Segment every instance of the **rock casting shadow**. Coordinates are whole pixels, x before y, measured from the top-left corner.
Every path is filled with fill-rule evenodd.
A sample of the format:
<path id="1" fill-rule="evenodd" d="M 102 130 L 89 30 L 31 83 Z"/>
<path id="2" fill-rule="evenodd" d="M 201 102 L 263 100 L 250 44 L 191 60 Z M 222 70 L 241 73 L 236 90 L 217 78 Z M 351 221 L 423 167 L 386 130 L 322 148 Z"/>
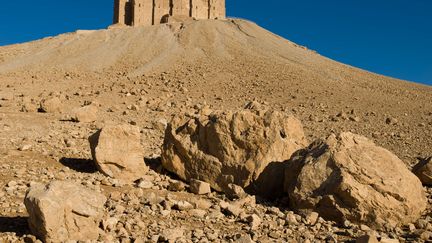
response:
<path id="1" fill-rule="evenodd" d="M 259 176 L 252 184 L 245 188 L 245 191 L 250 194 L 258 196 L 268 200 L 273 201 L 278 198 L 284 197 L 283 187 L 284 189 L 284 179 L 285 169 L 289 161 L 285 161 L 283 162 L 273 162 L 269 163 L 262 173 Z"/>
<path id="2" fill-rule="evenodd" d="M 68 158 L 62 157 L 59 162 L 63 165 L 69 168 L 78 172 L 87 173 L 94 173 L 98 171 L 96 166 L 93 160 L 86 159 Z"/>
<path id="3" fill-rule="evenodd" d="M 162 171 L 161 157 L 156 157 L 158 158 L 144 158 L 144 161 L 145 163 L 150 169 L 155 171 L 159 173 Z"/>
<path id="4" fill-rule="evenodd" d="M 30 234 L 30 231 L 28 227 L 27 217 L 19 217 L 21 216 L 16 217 L 12 217 L 0 216 L 0 233 L 13 232 L 17 234 L 17 236 L 22 236 L 26 234 Z"/>
<path id="5" fill-rule="evenodd" d="M 156 172 L 161 175 L 165 175 L 170 177 L 171 179 L 183 181 L 182 179 L 181 179 L 175 174 L 165 169 L 162 165 L 161 161 L 161 157 L 156 157 L 158 158 L 144 158 L 145 164 L 152 170 Z"/>

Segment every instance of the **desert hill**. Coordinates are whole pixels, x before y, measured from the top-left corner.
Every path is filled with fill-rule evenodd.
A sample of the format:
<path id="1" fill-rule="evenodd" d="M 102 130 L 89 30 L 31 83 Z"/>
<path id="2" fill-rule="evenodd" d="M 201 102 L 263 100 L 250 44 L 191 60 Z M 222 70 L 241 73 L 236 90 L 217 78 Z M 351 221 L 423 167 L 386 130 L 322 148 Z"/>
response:
<path id="1" fill-rule="evenodd" d="M 159 158 L 166 123 L 170 121 L 173 114 L 193 114 L 196 109 L 236 109 L 245 105 L 248 101 L 255 100 L 276 110 L 292 114 L 302 121 L 308 141 L 344 131 L 356 133 L 368 137 L 377 144 L 393 152 L 411 168 L 418 160 L 432 155 L 432 87 L 382 76 L 337 62 L 274 34 L 246 20 L 230 19 L 226 20 L 202 20 L 143 27 L 112 28 L 105 30 L 78 31 L 27 43 L 0 47 L 0 129 L 0 170 L 3 176 L 0 183 L 6 187 L 10 181 L 17 182 L 18 189 L 1 199 L 0 213 L 13 220 L 22 233 L 27 232 L 20 216 L 25 216 L 22 200 L 29 181 L 38 180 L 45 181 L 60 177 L 101 182 L 100 178 L 88 172 L 93 170 L 86 165 L 91 158 L 87 137 L 105 124 L 122 122 L 136 125 L 141 128 L 141 138 L 146 158 L 153 161 Z M 74 109 L 90 103 L 98 105 L 97 121 L 89 123 L 71 123 L 71 115 Z M 57 99 L 54 109 L 46 113 L 37 112 L 41 102 Z M 225 226 L 217 225 L 234 231 L 239 229 L 239 225 Z M 109 186 L 116 182 L 105 182 Z"/>
<path id="2" fill-rule="evenodd" d="M 425 156 L 431 144 L 429 137 L 424 135 L 430 133 L 432 94 L 431 87 L 384 77 L 336 62 L 269 32 L 253 23 L 236 19 L 195 21 L 156 26 L 88 31 L 79 31 L 32 42 L 0 48 L 0 73 L 3 77 L 3 86 L 10 80 L 19 79 L 25 87 L 24 92 L 31 96 L 40 95 L 34 92 L 66 91 L 66 87 L 59 81 L 72 78 L 74 84 L 68 83 L 68 90 L 84 86 L 99 86 L 95 79 L 103 79 L 105 84 L 110 81 L 115 85 L 130 86 L 121 80 L 143 81 L 156 86 L 170 86 L 175 98 L 183 98 L 175 94 L 183 87 L 188 90 L 188 95 L 201 101 L 221 103 L 227 106 L 238 106 L 251 99 L 266 101 L 289 110 L 294 109 L 305 120 L 309 120 L 306 128 L 332 130 L 337 129 L 356 130 L 370 137 L 377 136 L 380 143 L 386 144 L 395 151 L 406 148 L 406 154 L 398 154 L 414 164 L 416 156 Z M 358 117 L 361 121 L 355 122 L 336 116 L 355 111 L 352 118 Z M 400 120 L 398 126 L 386 126 L 386 118 L 396 118 Z M 318 137 L 322 132 L 311 132 L 311 136 Z M 147 92 L 158 94 L 157 90 L 147 88 Z M 48 81 L 54 89 L 41 84 Z M 129 87 L 139 89 L 140 84 Z M 23 81 L 28 77 L 33 83 Z"/>
<path id="3" fill-rule="evenodd" d="M 320 56 L 261 28 L 255 24 L 244 20 L 209 20 L 143 27 L 125 28 L 91 31 L 79 31 L 23 44 L 3 47 L 1 58 L 2 62 L 0 71 L 5 72 L 26 69 L 36 70 L 59 69 L 77 69 L 81 71 L 107 71 L 123 69 L 132 75 L 140 75 L 153 68 L 166 68 L 178 64 L 194 64 L 198 61 L 206 61 L 215 63 L 235 61 L 241 53 L 246 59 L 261 58 L 271 59 L 276 63 L 287 63 L 298 69 L 305 68 L 311 71 L 322 72 L 325 65 L 331 72 L 330 61 Z"/>

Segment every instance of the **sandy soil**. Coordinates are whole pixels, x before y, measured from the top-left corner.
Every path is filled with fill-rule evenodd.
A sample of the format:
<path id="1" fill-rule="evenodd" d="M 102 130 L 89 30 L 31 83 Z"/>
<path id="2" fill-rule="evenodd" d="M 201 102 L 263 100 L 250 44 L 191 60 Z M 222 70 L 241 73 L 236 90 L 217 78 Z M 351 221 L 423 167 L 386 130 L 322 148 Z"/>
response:
<path id="1" fill-rule="evenodd" d="M 96 177 L 91 166 L 91 157 L 87 137 L 106 123 L 121 122 L 136 124 L 142 129 L 142 143 L 148 159 L 159 158 L 165 124 L 173 114 L 189 112 L 206 105 L 218 109 L 242 107 L 247 101 L 256 100 L 267 104 L 275 109 L 292 113 L 301 119 L 309 140 L 326 136 L 333 132 L 350 131 L 371 138 L 378 144 L 392 151 L 411 167 L 421 158 L 432 156 L 432 87 L 381 76 L 336 62 L 269 32 L 250 22 L 242 20 L 206 20 L 147 27 L 113 29 L 92 31 L 79 31 L 23 44 L 0 47 L 0 186 L 4 189 L 0 193 L 0 235 L 6 236 L 27 234 L 25 219 L 26 213 L 22 201 L 29 182 L 65 178 L 81 180 Z M 93 123 L 75 123 L 68 120 L 71 110 L 90 102 L 99 104 L 98 120 Z M 50 97 L 59 97 L 62 101 L 62 113 L 23 112 L 23 105 L 36 104 Z M 11 192 L 7 190 L 9 181 L 19 182 L 17 188 Z M 239 231 L 242 227 L 237 225 L 233 232 Z M 109 189 L 103 189 L 109 195 Z"/>

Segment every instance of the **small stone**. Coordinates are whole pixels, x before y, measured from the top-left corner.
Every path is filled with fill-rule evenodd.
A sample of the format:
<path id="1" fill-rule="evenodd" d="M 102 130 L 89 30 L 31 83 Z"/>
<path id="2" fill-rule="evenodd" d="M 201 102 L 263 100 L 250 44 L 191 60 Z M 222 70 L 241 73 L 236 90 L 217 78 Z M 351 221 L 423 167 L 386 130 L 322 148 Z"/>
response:
<path id="1" fill-rule="evenodd" d="M 421 233 L 419 237 L 421 237 L 419 238 L 427 242 L 428 241 L 432 240 L 432 232 L 429 231 L 425 231 Z"/>
<path id="2" fill-rule="evenodd" d="M 262 222 L 261 218 L 257 215 L 255 214 L 251 214 L 253 215 L 248 216 L 246 219 L 251 227 L 253 229 L 257 229 L 261 223 Z"/>
<path id="3" fill-rule="evenodd" d="M 408 223 L 408 228 L 410 232 L 412 232 L 416 230 L 416 228 L 414 224 L 410 223 L 409 225 Z"/>
<path id="4" fill-rule="evenodd" d="M 358 117 L 350 117 L 349 119 L 354 122 L 360 122 L 361 119 Z"/>
<path id="5" fill-rule="evenodd" d="M 203 230 L 199 229 L 195 229 L 193 232 L 193 236 L 199 239 L 200 238 L 204 237 L 204 235 L 205 235 Z"/>
<path id="6" fill-rule="evenodd" d="M 428 224 L 428 221 L 424 219 L 419 219 L 416 223 L 416 227 L 420 229 L 426 229 Z"/>
<path id="7" fill-rule="evenodd" d="M 247 195 L 242 187 L 239 186 L 234 184 L 230 184 L 229 183 L 228 188 L 225 193 L 227 194 L 227 196 L 233 199 L 237 199 L 246 197 Z"/>
<path id="8" fill-rule="evenodd" d="M 189 215 L 190 215 L 197 218 L 204 218 L 207 213 L 205 210 L 199 209 L 192 209 L 188 211 Z"/>
<path id="9" fill-rule="evenodd" d="M 140 179 L 137 184 L 137 187 L 144 189 L 149 189 L 153 187 L 154 186 L 152 182 L 146 180 Z"/>
<path id="10" fill-rule="evenodd" d="M 14 187 L 18 185 L 19 184 L 15 181 L 12 181 L 8 182 L 7 186 L 10 187 Z"/>
<path id="11" fill-rule="evenodd" d="M 190 203 L 186 201 L 179 201 L 174 204 L 174 208 L 175 208 L 181 211 L 186 211 L 194 208 L 194 206 Z"/>
<path id="12" fill-rule="evenodd" d="M 184 233 L 184 230 L 180 228 L 176 228 L 174 229 L 165 229 L 161 235 L 160 234 L 159 240 L 161 241 L 165 241 L 174 242 L 179 239 L 183 237 Z"/>
<path id="13" fill-rule="evenodd" d="M 170 181 L 169 184 L 168 189 L 171 191 L 177 192 L 184 191 L 185 189 L 185 183 L 184 183 L 180 181 Z"/>
<path id="14" fill-rule="evenodd" d="M 117 224 L 118 223 L 118 219 L 114 217 L 111 217 L 106 220 L 102 221 L 102 226 L 104 230 L 113 230 Z"/>
<path id="15" fill-rule="evenodd" d="M 171 210 L 163 210 L 160 212 L 163 217 L 166 217 L 171 214 Z"/>
<path id="16" fill-rule="evenodd" d="M 255 207 L 256 205 L 256 197 L 254 196 L 247 195 L 247 196 L 241 199 L 234 201 L 234 204 L 240 207 L 247 206 L 251 207 Z M 278 213 L 281 214 L 283 214 L 279 211 Z"/>
<path id="17" fill-rule="evenodd" d="M 244 235 L 240 236 L 237 240 L 234 241 L 237 243 L 253 243 L 255 242 L 251 239 L 250 235 Z"/>
<path id="18" fill-rule="evenodd" d="M 37 112 L 39 107 L 37 103 L 30 99 L 24 99 L 23 102 L 21 109 L 21 112 Z"/>
<path id="19" fill-rule="evenodd" d="M 401 242 L 397 239 L 383 238 L 381 238 L 380 243 L 398 243 Z"/>
<path id="20" fill-rule="evenodd" d="M 203 199 L 198 199 L 200 200 L 194 200 L 193 203 L 195 206 L 195 208 L 203 209 L 206 210 L 212 207 L 213 205 L 213 203 L 211 201 Z"/>
<path id="21" fill-rule="evenodd" d="M 311 212 L 306 215 L 306 220 L 309 225 L 315 225 L 317 223 L 319 216 L 320 215 L 316 212 Z"/>
<path id="22" fill-rule="evenodd" d="M 287 220 L 288 224 L 293 225 L 297 225 L 298 223 L 298 221 L 296 215 L 293 213 L 288 213 L 286 217 L 286 222 Z"/>
<path id="23" fill-rule="evenodd" d="M 62 103 L 60 99 L 56 97 L 53 98 L 45 99 L 41 101 L 39 111 L 41 112 L 48 113 L 52 113 L 61 112 L 62 108 Z"/>
<path id="24" fill-rule="evenodd" d="M 31 149 L 32 145 L 30 144 L 21 144 L 23 145 L 19 146 L 18 150 L 21 151 L 27 151 Z"/>
<path id="25" fill-rule="evenodd" d="M 378 238 L 377 240 L 376 236 L 368 234 L 369 235 L 365 235 L 360 237 L 356 239 L 356 243 L 379 243 Z"/>
<path id="26" fill-rule="evenodd" d="M 193 193 L 200 195 L 211 193 L 211 189 L 210 184 L 199 180 L 194 180 L 193 178 L 190 183 L 190 191 Z"/>
<path id="27" fill-rule="evenodd" d="M 271 232 L 267 235 L 271 238 L 276 239 L 280 239 L 281 237 L 280 233 L 276 231 L 273 231 Z"/>
<path id="28" fill-rule="evenodd" d="M 147 242 L 143 239 L 145 238 L 139 237 L 137 238 L 132 242 L 135 243 L 144 243 Z"/>
<path id="29" fill-rule="evenodd" d="M 243 211 L 243 209 L 238 206 L 234 204 L 229 204 L 225 209 L 226 212 L 230 215 L 232 215 L 236 217 L 240 215 Z"/>
<path id="30" fill-rule="evenodd" d="M 361 230 L 364 231 L 370 231 L 371 230 L 370 227 L 366 226 L 368 225 L 361 224 L 360 227 Z"/>
<path id="31" fill-rule="evenodd" d="M 97 105 L 88 105 L 86 106 L 77 108 L 72 111 L 72 120 L 76 122 L 79 122 L 88 123 L 96 121 L 98 117 L 98 108 L 95 106 Z"/>
<path id="32" fill-rule="evenodd" d="M 386 118 L 386 124 L 390 125 L 394 125 L 398 123 L 398 120 L 395 118 L 390 117 Z"/>

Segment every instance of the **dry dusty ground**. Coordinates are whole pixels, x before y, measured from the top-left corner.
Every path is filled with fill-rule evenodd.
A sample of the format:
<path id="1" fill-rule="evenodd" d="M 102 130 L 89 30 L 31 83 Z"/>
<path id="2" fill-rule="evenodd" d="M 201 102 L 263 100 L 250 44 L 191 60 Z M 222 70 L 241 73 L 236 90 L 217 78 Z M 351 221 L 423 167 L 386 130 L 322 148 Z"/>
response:
<path id="1" fill-rule="evenodd" d="M 22 201 L 30 181 L 49 181 L 55 178 L 77 180 L 88 186 L 98 188 L 111 197 L 107 207 L 107 217 L 118 218 L 119 223 L 107 230 L 106 241 L 134 239 L 154 240 L 168 228 L 183 226 L 185 238 L 195 241 L 233 241 L 246 235 L 263 242 L 311 239 L 312 241 L 353 239 L 364 232 L 357 226 L 337 226 L 329 222 L 323 222 L 318 226 L 308 226 L 299 215 L 299 223 L 286 226 L 289 209 L 278 207 L 282 204 L 259 201 L 257 206 L 250 205 L 264 221 L 259 230 L 251 230 L 248 224 L 234 217 L 217 214 L 217 203 L 225 197 L 216 193 L 200 197 L 184 192 L 174 192 L 167 190 L 175 178 L 161 170 L 158 162 L 165 124 L 173 114 L 192 111 L 197 108 L 207 105 L 216 109 L 240 108 L 249 100 L 264 102 L 275 109 L 293 113 L 302 121 L 309 140 L 326 136 L 333 132 L 350 131 L 366 136 L 398 155 L 410 168 L 420 159 L 432 155 L 432 87 L 384 77 L 338 63 L 268 32 L 252 23 L 241 20 L 208 20 L 137 28 L 128 28 L 93 31 L 80 31 L 24 44 L 0 47 L 0 236 L 6 241 L 23 240 L 29 231 L 26 225 L 26 212 Z M 87 137 L 103 125 L 112 122 L 136 123 L 142 130 L 142 142 L 148 162 L 155 169 L 148 175 L 155 180 L 153 189 L 141 189 L 121 185 L 96 172 L 92 164 Z M 210 203 L 209 218 L 192 217 L 185 211 L 173 210 L 168 213 L 151 202 L 141 201 L 153 197 L 190 198 Z M 68 120 L 70 111 L 88 102 L 99 103 L 98 121 L 92 123 L 75 123 Z M 62 113 L 23 112 L 23 105 L 39 104 L 40 100 L 56 96 L 62 100 Z M 378 232 L 384 237 L 420 240 L 420 225 L 414 230 L 401 228 Z M 432 229 L 430 207 L 423 218 Z"/>

